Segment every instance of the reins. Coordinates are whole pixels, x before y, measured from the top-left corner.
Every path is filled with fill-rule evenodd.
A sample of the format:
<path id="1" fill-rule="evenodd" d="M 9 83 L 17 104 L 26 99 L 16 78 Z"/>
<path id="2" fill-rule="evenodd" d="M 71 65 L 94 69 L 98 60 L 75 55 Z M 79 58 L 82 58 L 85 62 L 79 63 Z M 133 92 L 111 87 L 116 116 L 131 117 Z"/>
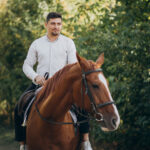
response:
<path id="1" fill-rule="evenodd" d="M 89 119 L 81 121 L 77 121 L 76 123 L 72 122 L 57 122 L 51 119 L 47 119 L 43 117 L 39 111 L 38 106 L 37 108 L 37 104 L 35 104 L 36 112 L 37 110 L 38 114 L 42 120 L 48 122 L 46 123 L 50 123 L 56 125 L 65 125 L 72 124 L 70 125 L 74 124 L 72 125 L 78 125 L 89 121 Z"/>
<path id="2" fill-rule="evenodd" d="M 87 72 L 84 72 L 82 69 L 82 81 L 81 90 L 82 104 L 83 108 L 82 108 L 84 111 L 84 100 L 83 87 L 83 83 L 85 87 L 85 94 L 87 94 L 90 100 L 93 112 L 94 112 L 94 115 L 96 115 L 100 116 L 100 119 L 93 117 L 88 116 L 90 115 L 85 115 L 82 113 L 77 109 L 76 112 L 80 115 L 86 118 L 88 118 L 82 121 L 72 122 L 57 122 L 51 119 L 48 119 L 42 116 L 37 106 L 37 104 L 35 104 L 35 107 L 37 112 L 39 116 L 42 120 L 47 122 L 48 123 L 56 125 L 78 125 L 89 121 L 90 120 L 96 119 L 94 120 L 99 121 L 103 121 L 103 115 L 96 110 L 103 107 L 104 107 L 108 105 L 114 104 L 114 101 L 108 102 L 101 104 L 96 105 L 94 98 L 91 92 L 86 79 L 86 75 L 88 75 L 94 72 L 102 72 L 102 69 L 100 68 L 101 69 L 91 70 Z"/>

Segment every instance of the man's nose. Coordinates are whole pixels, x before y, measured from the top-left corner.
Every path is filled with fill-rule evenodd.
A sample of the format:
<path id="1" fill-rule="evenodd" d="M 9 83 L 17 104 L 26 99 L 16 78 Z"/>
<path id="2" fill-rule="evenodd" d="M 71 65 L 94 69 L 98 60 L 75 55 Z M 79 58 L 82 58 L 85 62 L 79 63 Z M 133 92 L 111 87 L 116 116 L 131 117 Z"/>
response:
<path id="1" fill-rule="evenodd" d="M 56 24 L 55 23 L 55 28 L 58 28 L 60 26 Z"/>

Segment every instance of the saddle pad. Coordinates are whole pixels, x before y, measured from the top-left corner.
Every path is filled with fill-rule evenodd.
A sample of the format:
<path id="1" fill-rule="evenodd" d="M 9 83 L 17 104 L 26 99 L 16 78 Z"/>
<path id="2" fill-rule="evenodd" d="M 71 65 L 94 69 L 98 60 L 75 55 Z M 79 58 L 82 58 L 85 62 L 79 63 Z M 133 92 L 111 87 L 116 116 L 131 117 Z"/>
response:
<path id="1" fill-rule="evenodd" d="M 73 110 L 69 110 L 71 116 L 74 123 L 77 123 L 77 117 L 74 111 Z"/>
<path id="2" fill-rule="evenodd" d="M 23 121 L 24 119 L 22 126 L 26 126 L 26 122 L 29 114 L 30 113 L 30 109 L 33 103 L 36 98 L 36 96 L 41 89 L 43 87 L 40 88 L 35 91 L 33 96 L 32 99 L 28 100 L 29 101 L 28 104 L 25 109 L 24 114 L 24 118 Z"/>

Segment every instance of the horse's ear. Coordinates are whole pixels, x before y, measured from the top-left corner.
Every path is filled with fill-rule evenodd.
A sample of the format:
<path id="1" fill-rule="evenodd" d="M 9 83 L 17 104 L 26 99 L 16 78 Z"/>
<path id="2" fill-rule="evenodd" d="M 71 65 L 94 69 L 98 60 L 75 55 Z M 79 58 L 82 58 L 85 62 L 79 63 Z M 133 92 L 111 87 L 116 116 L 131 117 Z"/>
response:
<path id="1" fill-rule="evenodd" d="M 102 53 L 98 58 L 96 61 L 96 64 L 99 69 L 103 64 L 104 62 L 104 53 Z"/>
<path id="2" fill-rule="evenodd" d="M 81 68 L 85 71 L 88 65 L 88 63 L 86 59 L 78 55 L 80 54 L 76 53 L 76 56 L 78 61 Z"/>

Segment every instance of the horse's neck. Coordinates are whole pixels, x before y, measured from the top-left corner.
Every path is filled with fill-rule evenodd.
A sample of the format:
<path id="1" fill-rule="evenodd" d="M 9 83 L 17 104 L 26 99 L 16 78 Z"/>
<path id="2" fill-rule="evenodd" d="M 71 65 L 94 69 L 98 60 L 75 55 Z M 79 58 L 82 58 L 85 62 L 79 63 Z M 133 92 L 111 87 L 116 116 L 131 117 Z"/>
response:
<path id="1" fill-rule="evenodd" d="M 53 118 L 55 120 L 59 121 L 63 120 L 65 115 L 70 108 L 73 103 L 73 99 L 72 92 L 73 94 L 72 87 L 73 84 L 79 77 L 80 79 L 78 71 L 76 71 L 78 66 L 77 67 L 75 66 L 73 70 L 72 68 L 73 73 L 68 72 L 67 74 L 71 74 L 67 77 L 65 77 L 65 80 L 62 80 L 60 85 L 62 86 L 57 88 L 54 92 L 50 93 L 50 94 L 47 99 L 45 99 L 42 105 L 40 110 L 43 116 L 47 118 Z"/>

